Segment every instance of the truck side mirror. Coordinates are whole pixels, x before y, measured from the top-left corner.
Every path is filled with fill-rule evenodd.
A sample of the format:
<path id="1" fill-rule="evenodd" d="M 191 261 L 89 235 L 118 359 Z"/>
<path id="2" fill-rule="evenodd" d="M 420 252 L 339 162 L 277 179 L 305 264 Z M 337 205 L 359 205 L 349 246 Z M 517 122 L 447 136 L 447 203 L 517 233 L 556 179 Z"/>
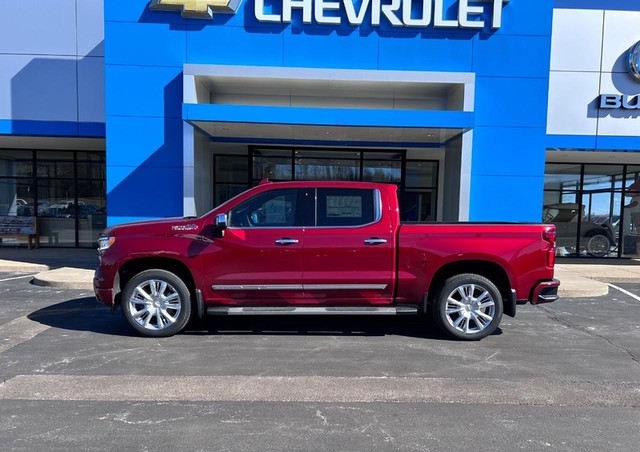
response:
<path id="1" fill-rule="evenodd" d="M 224 235 L 224 231 L 228 226 L 228 218 L 226 214 L 218 214 L 215 218 L 215 236 L 218 237 L 222 238 Z"/>

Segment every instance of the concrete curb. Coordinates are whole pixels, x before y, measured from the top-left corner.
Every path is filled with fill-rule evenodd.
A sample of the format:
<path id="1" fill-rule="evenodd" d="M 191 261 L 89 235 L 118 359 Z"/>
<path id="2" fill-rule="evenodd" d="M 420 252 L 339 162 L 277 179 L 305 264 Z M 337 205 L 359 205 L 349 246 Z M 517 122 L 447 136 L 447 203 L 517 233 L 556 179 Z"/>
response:
<path id="1" fill-rule="evenodd" d="M 45 272 L 50 270 L 49 265 L 16 262 L 8 261 L 0 263 L 0 271 L 5 272 L 19 272 L 30 273 Z"/>
<path id="2" fill-rule="evenodd" d="M 93 280 L 94 270 L 80 269 L 68 267 L 63 267 L 58 269 L 42 272 L 34 276 L 32 283 L 39 286 L 48 287 L 68 289 L 72 289 L 93 290 Z"/>
<path id="3" fill-rule="evenodd" d="M 555 276 L 561 283 L 558 293 L 561 298 L 588 298 L 608 295 L 609 291 L 609 287 L 606 283 L 592 279 L 580 276 L 569 270 L 561 267 L 556 267 Z"/>

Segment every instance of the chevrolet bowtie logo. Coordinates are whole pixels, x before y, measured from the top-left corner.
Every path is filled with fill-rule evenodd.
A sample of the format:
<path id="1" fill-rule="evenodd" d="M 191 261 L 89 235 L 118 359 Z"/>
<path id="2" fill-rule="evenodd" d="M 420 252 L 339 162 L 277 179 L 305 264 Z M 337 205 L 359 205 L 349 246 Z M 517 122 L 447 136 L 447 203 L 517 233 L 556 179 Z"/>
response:
<path id="1" fill-rule="evenodd" d="M 173 11 L 180 10 L 183 18 L 191 18 L 212 19 L 214 13 L 228 13 L 235 14 L 242 0 L 152 0 L 149 9 L 161 11 Z"/>

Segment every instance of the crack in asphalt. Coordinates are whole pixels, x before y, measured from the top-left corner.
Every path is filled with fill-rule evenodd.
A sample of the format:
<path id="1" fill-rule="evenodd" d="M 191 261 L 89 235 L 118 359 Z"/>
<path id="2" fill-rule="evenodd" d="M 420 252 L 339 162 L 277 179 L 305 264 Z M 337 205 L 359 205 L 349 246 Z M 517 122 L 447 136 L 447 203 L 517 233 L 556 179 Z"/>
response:
<path id="1" fill-rule="evenodd" d="M 560 318 L 559 313 L 541 305 L 537 305 L 536 307 L 546 313 L 548 318 L 558 323 L 574 330 L 602 340 L 606 342 L 617 349 L 622 351 L 629 355 L 632 361 L 633 361 L 640 366 L 640 357 L 635 355 L 632 351 L 619 344 L 616 343 L 607 337 L 597 333 L 583 326 L 574 323 L 566 319 Z"/>

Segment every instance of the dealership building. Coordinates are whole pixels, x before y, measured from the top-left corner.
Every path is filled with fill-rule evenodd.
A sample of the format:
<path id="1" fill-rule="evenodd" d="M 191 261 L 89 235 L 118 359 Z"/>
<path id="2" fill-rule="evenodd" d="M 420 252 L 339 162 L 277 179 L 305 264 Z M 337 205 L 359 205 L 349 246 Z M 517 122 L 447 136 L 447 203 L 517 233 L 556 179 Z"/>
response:
<path id="1" fill-rule="evenodd" d="M 484 221 L 547 222 L 557 225 L 560 256 L 635 257 L 640 249 L 640 2 L 629 0 L 309 0 L 24 0 L 5 4 L 0 19 L 0 237 L 2 246 L 26 246 L 28 235 L 14 234 L 6 224 L 35 217 L 41 247 L 94 247 L 100 230 L 107 225 L 150 218 L 199 215 L 262 180 L 341 180 L 397 183 L 403 221 Z"/>

